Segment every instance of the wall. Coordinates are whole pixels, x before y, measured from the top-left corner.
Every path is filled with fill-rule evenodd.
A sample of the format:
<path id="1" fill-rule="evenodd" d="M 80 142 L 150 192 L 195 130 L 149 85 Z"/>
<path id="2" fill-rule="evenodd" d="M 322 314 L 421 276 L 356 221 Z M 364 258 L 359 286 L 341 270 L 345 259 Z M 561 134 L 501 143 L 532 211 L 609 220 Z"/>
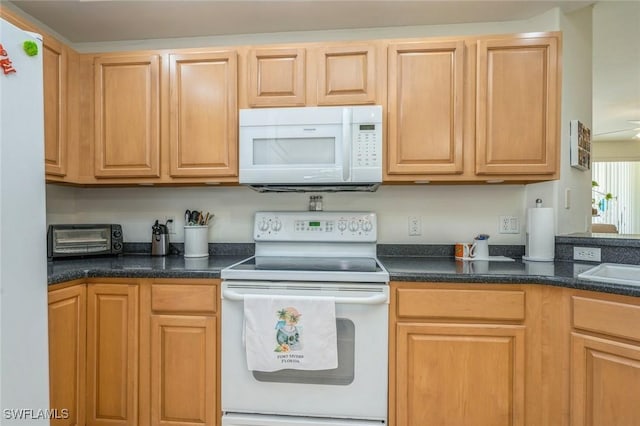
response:
<path id="1" fill-rule="evenodd" d="M 383 186 L 375 193 L 349 194 L 324 194 L 325 210 L 372 210 L 378 213 L 380 222 L 379 242 L 384 243 L 446 244 L 469 240 L 478 233 L 489 233 L 493 244 L 524 244 L 524 234 L 497 234 L 499 215 L 519 216 L 523 230 L 526 200 L 541 195 L 555 207 L 557 197 L 548 195 L 557 191 L 555 182 L 531 186 L 531 191 L 523 185 L 443 185 Z M 307 209 L 308 194 L 259 194 L 242 187 L 164 188 L 73 188 L 48 185 L 48 223 L 85 222 L 114 222 L 123 224 L 126 242 L 150 241 L 150 229 L 154 220 L 174 216 L 178 225 L 172 241 L 183 241 L 182 229 L 184 209 L 210 210 L 216 216 L 210 231 L 210 242 L 251 242 L 251 215 L 258 210 L 294 210 Z M 526 21 L 412 27 L 256 35 L 244 35 L 236 37 L 214 37 L 203 39 L 156 40 L 111 44 L 73 45 L 79 51 L 117 50 L 208 45 L 267 43 L 303 41 L 361 39 L 549 31 L 560 30 L 562 14 L 557 8 Z M 580 84 L 568 85 L 569 89 L 563 90 L 563 118 L 577 104 L 590 105 L 590 99 L 574 98 L 572 91 L 585 90 L 582 83 L 589 89 L 591 83 L 580 80 Z M 422 220 L 422 236 L 408 236 L 407 216 L 419 216 Z M 563 152 L 568 150 L 568 141 L 563 132 Z M 565 232 L 564 223 L 572 221 L 564 218 L 558 232 Z M 566 214 L 570 216 L 578 210 L 571 210 Z"/>
<path id="2" fill-rule="evenodd" d="M 592 118 L 592 92 L 591 88 L 592 76 L 592 7 L 587 7 L 570 14 L 565 15 L 558 11 L 557 16 L 559 29 L 563 32 L 563 64 L 561 120 L 561 138 L 560 179 L 557 181 L 528 185 L 526 189 L 525 203 L 527 208 L 534 207 L 536 198 L 542 198 L 546 207 L 554 207 L 556 215 L 556 235 L 584 232 L 591 226 L 591 175 L 589 171 L 581 171 L 570 166 L 570 148 L 569 121 L 577 118 L 591 128 Z"/>

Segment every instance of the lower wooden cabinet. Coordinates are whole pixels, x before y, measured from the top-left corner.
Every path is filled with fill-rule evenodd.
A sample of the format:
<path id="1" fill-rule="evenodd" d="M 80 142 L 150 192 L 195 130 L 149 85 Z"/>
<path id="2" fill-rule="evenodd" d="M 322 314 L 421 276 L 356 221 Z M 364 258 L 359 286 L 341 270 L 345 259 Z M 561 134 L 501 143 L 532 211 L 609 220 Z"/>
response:
<path id="1" fill-rule="evenodd" d="M 396 426 L 406 426 L 489 425 L 493 426 L 524 425 L 525 337 L 524 326 L 496 325 L 417 323 L 401 323 L 396 326 L 396 394 L 395 398 Z"/>
<path id="2" fill-rule="evenodd" d="M 571 296 L 572 328 L 570 339 L 571 353 L 570 351 L 571 401 L 570 410 L 571 426 L 640 426 L 640 299 L 628 297 L 601 294 L 590 292 L 581 292 Z"/>
<path id="3" fill-rule="evenodd" d="M 166 280 L 90 279 L 55 287 L 49 293 L 49 332 L 51 408 L 56 408 L 63 419 L 52 420 L 52 425 L 131 425 L 135 426 L 182 425 L 216 426 L 220 423 L 218 338 L 219 332 L 217 280 Z M 63 409 L 68 410 L 68 416 L 64 415 Z"/>
<path id="4" fill-rule="evenodd" d="M 83 282 L 76 285 L 51 291 L 48 295 L 49 366 L 50 407 L 55 410 L 59 418 L 51 419 L 51 425 L 85 425 L 86 335 L 86 286 Z"/>
<path id="5" fill-rule="evenodd" d="M 154 280 L 151 286 L 143 287 L 143 301 L 142 306 L 145 331 L 141 343 L 146 347 L 140 364 L 143 370 L 150 372 L 150 376 L 141 375 L 145 387 L 151 390 L 140 394 L 145 402 L 145 411 L 151 412 L 148 419 L 146 414 L 141 417 L 141 424 L 162 425 L 193 425 L 214 426 L 218 424 L 220 416 L 218 397 L 218 349 L 217 287 L 209 280 Z"/>
<path id="6" fill-rule="evenodd" d="M 139 357 L 138 346 L 138 285 L 134 282 L 119 284 L 92 284 L 88 285 L 87 322 L 87 425 L 137 425 L 138 405 L 138 361 Z"/>
<path id="7" fill-rule="evenodd" d="M 536 286 L 520 286 L 398 282 L 391 284 L 389 371 L 390 383 L 389 426 L 439 426 L 462 425 L 485 426 L 519 426 L 541 424 L 540 403 L 542 399 L 539 384 L 543 359 L 540 354 L 540 306 Z M 539 412 L 527 413 L 534 406 Z"/>
<path id="8" fill-rule="evenodd" d="M 573 333 L 571 337 L 571 397 L 571 426 L 640 426 L 640 344 L 630 344 L 581 334 Z"/>

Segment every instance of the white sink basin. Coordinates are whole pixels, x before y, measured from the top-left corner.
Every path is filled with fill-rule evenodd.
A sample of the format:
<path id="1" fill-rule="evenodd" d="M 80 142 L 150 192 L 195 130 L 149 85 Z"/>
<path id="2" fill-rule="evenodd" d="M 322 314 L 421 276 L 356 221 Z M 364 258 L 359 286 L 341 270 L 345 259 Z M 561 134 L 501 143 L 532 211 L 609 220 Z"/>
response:
<path id="1" fill-rule="evenodd" d="M 578 275 L 578 278 L 588 280 L 609 283 L 623 284 L 640 286 L 640 265 L 633 265 L 609 263 L 603 263 L 584 272 Z"/>

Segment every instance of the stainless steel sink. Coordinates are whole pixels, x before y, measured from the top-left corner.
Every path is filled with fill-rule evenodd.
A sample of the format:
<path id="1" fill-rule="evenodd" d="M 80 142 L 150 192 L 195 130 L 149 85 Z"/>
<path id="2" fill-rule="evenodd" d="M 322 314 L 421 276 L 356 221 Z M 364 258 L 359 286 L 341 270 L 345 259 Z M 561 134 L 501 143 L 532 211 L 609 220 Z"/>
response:
<path id="1" fill-rule="evenodd" d="M 584 272 L 578 275 L 578 278 L 593 281 L 640 286 L 640 265 L 617 264 L 613 263 L 603 263 Z"/>

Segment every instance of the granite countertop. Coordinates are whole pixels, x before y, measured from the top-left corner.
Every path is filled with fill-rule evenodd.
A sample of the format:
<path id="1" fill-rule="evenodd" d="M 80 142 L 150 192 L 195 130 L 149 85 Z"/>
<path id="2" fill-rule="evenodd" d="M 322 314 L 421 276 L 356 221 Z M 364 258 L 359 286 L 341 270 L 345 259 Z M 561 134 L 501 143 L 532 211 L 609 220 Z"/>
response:
<path id="1" fill-rule="evenodd" d="M 420 256 L 379 256 L 380 260 L 388 271 L 392 281 L 416 281 L 466 283 L 542 284 L 640 297 L 640 287 L 616 284 L 599 283 L 576 278 L 578 274 L 596 265 L 595 263 L 562 261 L 548 262 L 527 262 L 517 259 L 513 262 L 495 261 L 457 261 L 450 257 Z M 185 258 L 181 256 L 152 257 L 148 255 L 126 255 L 117 257 L 56 260 L 48 263 L 48 285 L 88 277 L 153 278 L 219 278 L 221 269 L 249 257 L 245 255 L 216 255 L 205 258 Z"/>

